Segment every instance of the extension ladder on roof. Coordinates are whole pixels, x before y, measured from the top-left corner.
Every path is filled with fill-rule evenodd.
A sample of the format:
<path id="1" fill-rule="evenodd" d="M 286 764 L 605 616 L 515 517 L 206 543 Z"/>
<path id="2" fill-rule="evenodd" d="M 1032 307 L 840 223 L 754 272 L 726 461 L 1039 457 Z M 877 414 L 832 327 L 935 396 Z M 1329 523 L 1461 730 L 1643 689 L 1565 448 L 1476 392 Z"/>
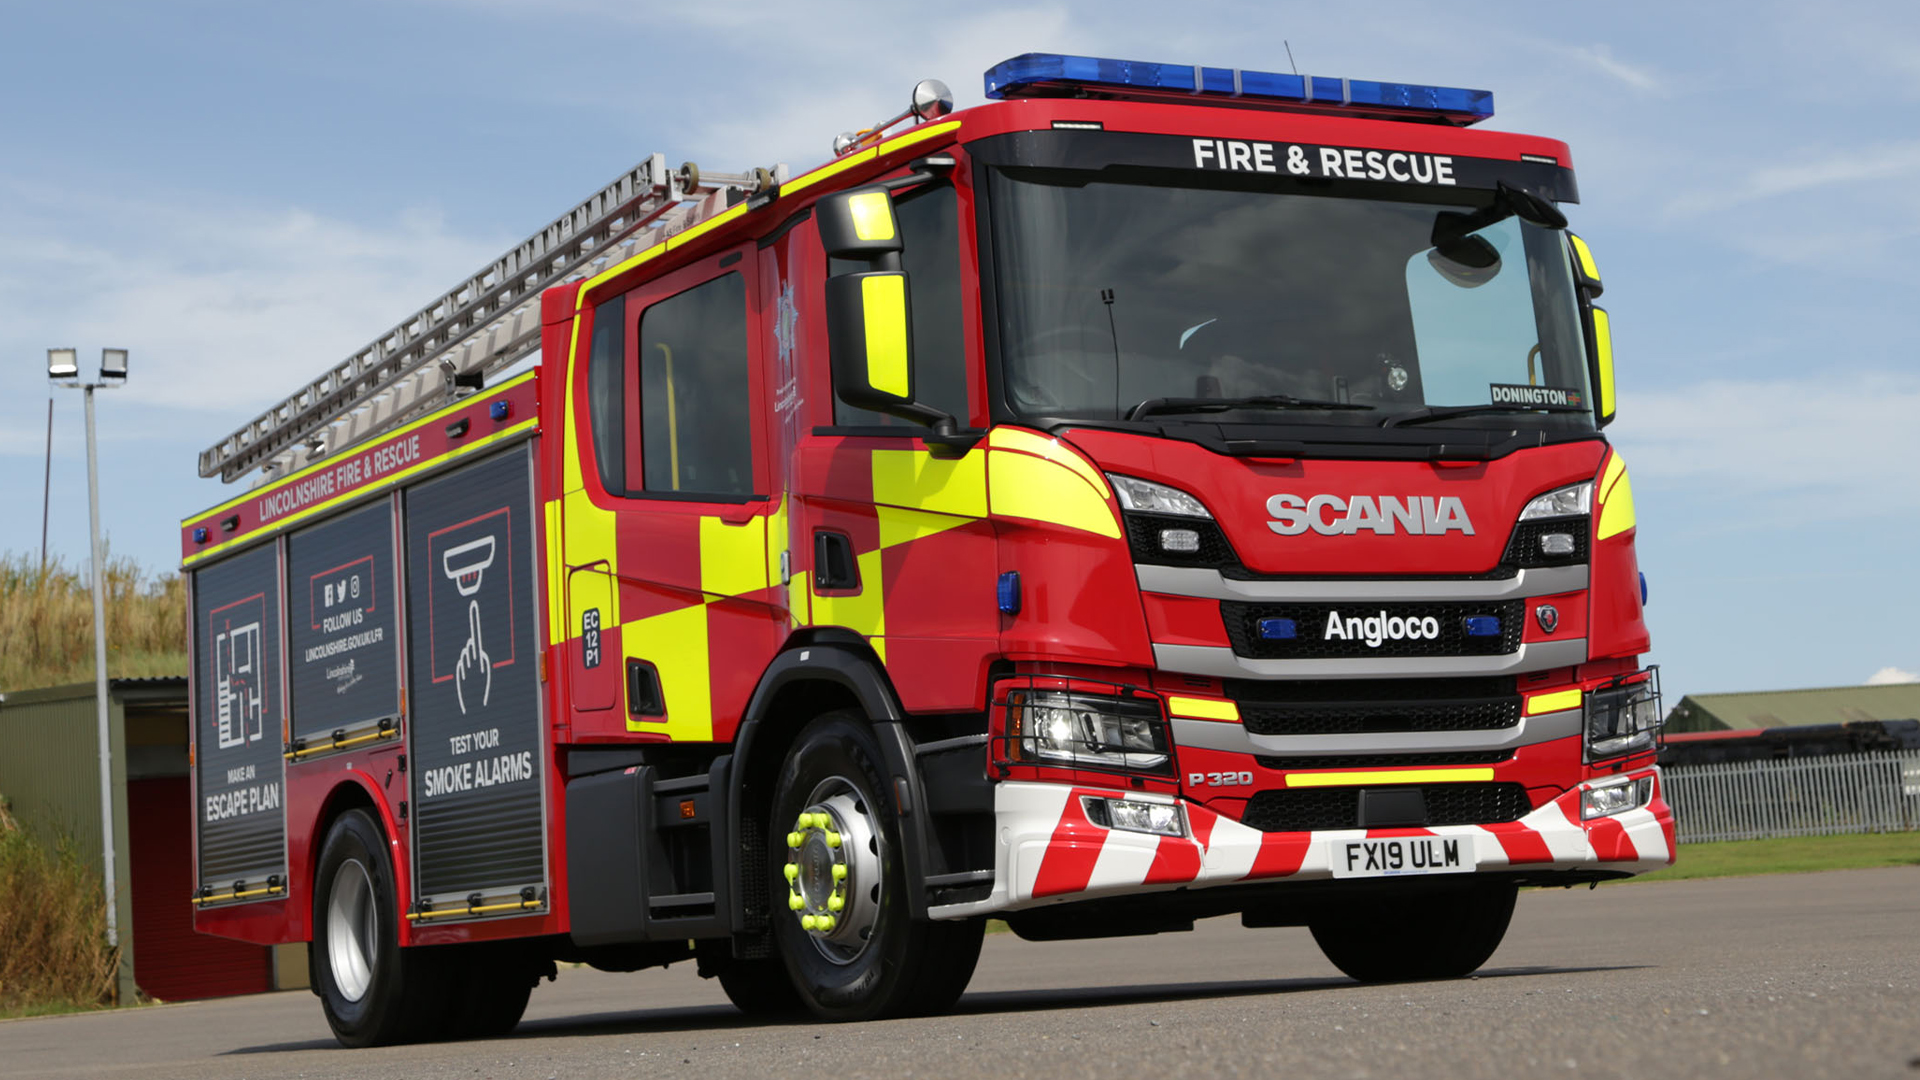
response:
<path id="1" fill-rule="evenodd" d="M 469 385 L 526 357 L 540 346 L 540 292 L 556 284 L 589 276 L 610 263 L 661 241 L 786 178 L 786 165 L 739 174 L 703 174 L 690 163 L 669 171 L 664 156 L 656 153 L 304 387 L 199 454 L 199 475 L 231 482 L 260 467 L 263 480 L 290 474 L 317 458 L 396 427 L 442 402 L 460 383 Z"/>

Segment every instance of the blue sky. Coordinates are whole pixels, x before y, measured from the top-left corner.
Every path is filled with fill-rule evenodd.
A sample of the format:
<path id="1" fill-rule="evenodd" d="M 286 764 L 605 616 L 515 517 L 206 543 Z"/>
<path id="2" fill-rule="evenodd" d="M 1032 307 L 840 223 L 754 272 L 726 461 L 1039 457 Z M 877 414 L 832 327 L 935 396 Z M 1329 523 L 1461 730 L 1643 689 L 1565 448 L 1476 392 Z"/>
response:
<path id="1" fill-rule="evenodd" d="M 221 497 L 221 485 L 195 476 L 195 453 L 651 151 L 729 171 L 781 160 L 802 168 L 826 158 L 833 134 L 898 112 L 916 78 L 944 78 L 963 106 L 981 100 L 981 71 L 1022 51 L 1057 51 L 1271 70 L 1286 68 L 1285 39 L 1306 73 L 1489 88 L 1499 107 L 1492 125 L 1570 142 L 1585 202 L 1569 214 L 1601 259 L 1619 352 L 1621 419 L 1609 432 L 1633 468 L 1655 647 L 1669 693 L 1857 684 L 1886 669 L 1920 673 L 1920 576 L 1911 572 L 1920 526 L 1920 386 L 1913 319 L 1920 212 L 1920 6 L 1907 3 L 1322 4 L 1114 2 L 1020 6 L 733 2 L 697 5 L 591 0 L 393 0 L 315 4 L 0 1 L 0 508 L 0 550 L 38 549 L 48 345 L 78 345 L 88 371 L 105 345 L 132 349 L 132 379 L 101 399 L 104 515 L 114 548 L 158 569 L 174 562 L 176 519 Z M 86 503 L 79 395 L 57 393 L 51 547 L 73 559 L 85 555 Z"/>

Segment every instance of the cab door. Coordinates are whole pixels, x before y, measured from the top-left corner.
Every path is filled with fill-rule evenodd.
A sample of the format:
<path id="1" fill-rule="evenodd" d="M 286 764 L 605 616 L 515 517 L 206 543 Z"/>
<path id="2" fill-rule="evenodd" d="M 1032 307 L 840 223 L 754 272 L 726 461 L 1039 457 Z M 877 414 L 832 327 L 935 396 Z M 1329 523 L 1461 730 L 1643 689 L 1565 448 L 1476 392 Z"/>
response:
<path id="1" fill-rule="evenodd" d="M 785 624 L 769 572 L 767 422 L 754 261 L 735 248 L 656 278 L 596 307 L 586 385 L 596 469 L 591 477 L 612 513 L 579 530 L 568 520 L 569 617 L 584 646 L 573 651 L 577 726 L 603 734 L 689 742 L 728 737 Z M 589 667 L 585 644 L 598 633 L 600 664 Z M 584 717 L 598 707 L 619 716 Z"/>

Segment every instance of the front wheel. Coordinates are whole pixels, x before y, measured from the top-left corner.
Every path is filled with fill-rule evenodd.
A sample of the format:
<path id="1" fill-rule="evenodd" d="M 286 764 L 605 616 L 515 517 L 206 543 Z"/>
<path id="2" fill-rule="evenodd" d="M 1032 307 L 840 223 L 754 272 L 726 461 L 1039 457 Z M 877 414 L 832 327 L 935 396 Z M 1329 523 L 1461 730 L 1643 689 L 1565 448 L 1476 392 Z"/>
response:
<path id="1" fill-rule="evenodd" d="M 318 862 L 313 899 L 313 991 L 321 998 L 325 1015 L 340 1044 L 359 1047 L 434 1038 L 439 1034 L 448 1008 L 442 958 L 425 950 L 399 948 L 396 888 L 384 835 L 368 813 L 355 809 L 340 816 L 328 831 Z"/>
<path id="2" fill-rule="evenodd" d="M 877 795 L 889 789 L 879 746 L 868 724 L 855 713 L 843 711 L 823 715 L 803 730 L 786 759 L 774 792 L 769 865 L 775 897 L 774 936 L 795 990 L 808 1010 L 828 1020 L 852 1020 L 937 1013 L 950 1008 L 964 990 L 976 965 L 984 933 L 983 921 L 915 922 L 909 917 L 900 830 L 892 800 Z"/>
<path id="3" fill-rule="evenodd" d="M 1344 904 L 1339 912 L 1309 923 L 1312 935 L 1328 959 L 1344 973 L 1361 982 L 1390 982 L 1464 977 L 1483 965 L 1500 945 L 1509 924 L 1517 895 L 1517 885 L 1495 881 L 1477 881 L 1441 892 L 1423 892 L 1372 898 Z"/>

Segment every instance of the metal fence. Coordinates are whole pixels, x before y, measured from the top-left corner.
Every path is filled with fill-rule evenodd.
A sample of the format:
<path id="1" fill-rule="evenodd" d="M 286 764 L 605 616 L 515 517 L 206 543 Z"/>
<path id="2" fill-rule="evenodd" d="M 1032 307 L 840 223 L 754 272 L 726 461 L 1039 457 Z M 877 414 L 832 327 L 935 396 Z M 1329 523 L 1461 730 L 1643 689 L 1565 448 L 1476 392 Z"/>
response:
<path id="1" fill-rule="evenodd" d="M 1666 800 L 1673 807 L 1680 843 L 1920 829 L 1920 752 L 1855 754 L 1670 768 L 1663 772 Z"/>

